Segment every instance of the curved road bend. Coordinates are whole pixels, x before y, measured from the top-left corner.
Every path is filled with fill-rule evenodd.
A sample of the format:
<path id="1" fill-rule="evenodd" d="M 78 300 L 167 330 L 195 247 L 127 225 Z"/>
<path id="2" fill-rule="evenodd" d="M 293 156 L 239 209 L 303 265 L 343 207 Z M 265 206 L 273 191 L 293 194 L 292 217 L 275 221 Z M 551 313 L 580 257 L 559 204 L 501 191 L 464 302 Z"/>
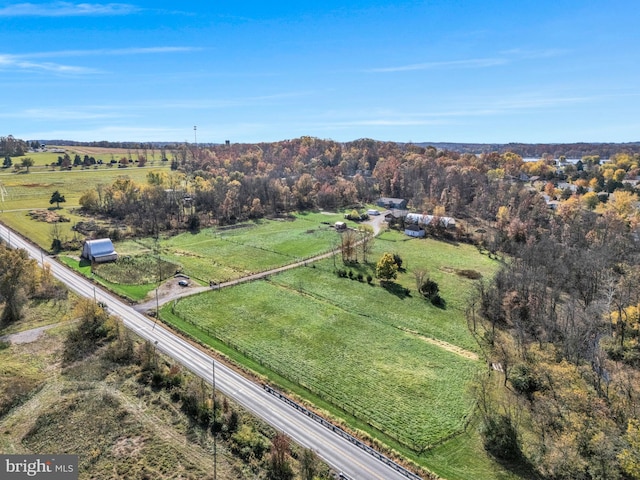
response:
<path id="1" fill-rule="evenodd" d="M 406 480 L 406 477 L 311 419 L 220 362 L 215 362 L 216 388 L 277 429 L 284 432 L 300 445 L 312 449 L 331 466 L 354 480 Z M 161 351 L 171 357 L 211 384 L 213 358 L 133 309 L 114 296 L 97 287 L 89 281 L 51 258 L 47 258 L 54 276 L 80 295 L 106 303 L 110 313 L 121 318 L 125 326 L 144 339 L 151 341 Z M 14 247 L 25 249 L 40 265 L 45 258 L 42 250 L 28 242 L 14 232 L 0 224 L 0 238 Z"/>

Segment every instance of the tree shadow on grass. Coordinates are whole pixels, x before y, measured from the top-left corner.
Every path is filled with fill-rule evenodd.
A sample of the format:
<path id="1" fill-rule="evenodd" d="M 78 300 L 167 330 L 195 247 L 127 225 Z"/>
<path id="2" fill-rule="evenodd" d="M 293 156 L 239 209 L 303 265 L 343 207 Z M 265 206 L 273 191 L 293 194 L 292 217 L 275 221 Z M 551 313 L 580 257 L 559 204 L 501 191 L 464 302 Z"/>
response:
<path id="1" fill-rule="evenodd" d="M 390 293 L 396 296 L 401 299 L 403 299 L 411 296 L 410 294 L 410 290 L 397 283 L 388 281 L 382 281 L 381 286 Z"/>

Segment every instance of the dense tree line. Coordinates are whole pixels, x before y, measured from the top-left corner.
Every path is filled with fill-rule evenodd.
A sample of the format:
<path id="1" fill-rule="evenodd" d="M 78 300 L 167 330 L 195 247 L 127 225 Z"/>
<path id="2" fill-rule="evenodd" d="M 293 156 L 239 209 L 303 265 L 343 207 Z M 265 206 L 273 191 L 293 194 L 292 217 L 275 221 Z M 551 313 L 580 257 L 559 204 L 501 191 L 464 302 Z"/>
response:
<path id="1" fill-rule="evenodd" d="M 5 158 L 7 157 L 20 156 L 24 155 L 29 149 L 27 142 L 14 138 L 11 134 L 6 137 L 0 137 L 0 157 Z"/>
<path id="2" fill-rule="evenodd" d="M 640 389 L 640 324 L 637 312 L 640 305 L 640 244 L 638 234 L 638 213 L 635 193 L 621 189 L 605 196 L 606 203 L 591 204 L 583 199 L 591 192 L 573 193 L 561 202 L 557 211 L 539 207 L 537 201 L 526 201 L 537 193 L 522 188 L 507 204 L 501 198 L 496 217 L 495 248 L 510 253 L 511 259 L 491 282 L 479 284 L 477 299 L 469 308 L 469 323 L 486 353 L 491 370 L 476 385 L 486 449 L 501 459 L 528 465 L 545 479 L 602 479 L 639 478 L 640 457 L 637 450 Z M 584 180 L 596 189 L 608 170 L 616 171 L 622 164 L 614 161 L 613 166 L 582 176 L 576 172 L 575 181 Z M 630 160 L 627 172 L 637 168 L 637 158 L 622 155 L 621 163 Z"/>

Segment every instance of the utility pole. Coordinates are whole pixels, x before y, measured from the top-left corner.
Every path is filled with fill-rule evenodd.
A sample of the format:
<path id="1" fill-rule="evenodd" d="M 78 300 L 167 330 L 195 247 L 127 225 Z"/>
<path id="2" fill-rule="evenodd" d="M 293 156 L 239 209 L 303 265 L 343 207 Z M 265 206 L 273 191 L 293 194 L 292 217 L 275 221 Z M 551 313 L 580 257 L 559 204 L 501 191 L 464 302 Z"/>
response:
<path id="1" fill-rule="evenodd" d="M 195 126 L 193 127 L 194 131 L 194 143 L 197 149 L 197 126 Z"/>

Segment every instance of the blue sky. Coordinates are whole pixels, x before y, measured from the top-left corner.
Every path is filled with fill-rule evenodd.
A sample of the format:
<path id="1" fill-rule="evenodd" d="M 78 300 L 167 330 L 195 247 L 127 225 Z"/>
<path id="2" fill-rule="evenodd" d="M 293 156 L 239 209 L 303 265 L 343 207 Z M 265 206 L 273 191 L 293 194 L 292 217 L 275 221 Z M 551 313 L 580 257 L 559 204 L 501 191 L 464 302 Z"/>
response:
<path id="1" fill-rule="evenodd" d="M 63 139 L 83 141 L 194 141 L 193 125 L 197 126 L 197 142 L 257 142 L 282 140 L 306 135 L 342 141 L 366 138 L 404 142 L 623 142 L 640 140 L 640 6 L 636 0 L 520 1 L 477 0 L 272 2 L 230 1 L 134 1 L 130 3 L 0 2 L 0 134 L 26 139 Z"/>

